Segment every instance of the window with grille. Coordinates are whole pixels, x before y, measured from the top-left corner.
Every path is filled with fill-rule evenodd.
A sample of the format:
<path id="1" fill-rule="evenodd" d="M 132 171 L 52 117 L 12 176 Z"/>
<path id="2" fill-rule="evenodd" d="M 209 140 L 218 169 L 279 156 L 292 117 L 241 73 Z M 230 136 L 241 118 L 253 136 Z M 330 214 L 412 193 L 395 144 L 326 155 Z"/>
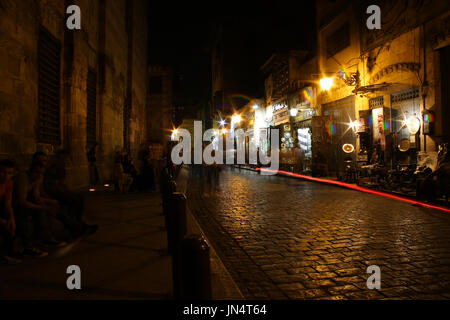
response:
<path id="1" fill-rule="evenodd" d="M 346 23 L 326 39 L 327 58 L 329 58 L 333 56 L 350 45 L 350 32 L 349 23 Z"/>
<path id="2" fill-rule="evenodd" d="M 89 69 L 87 79 L 87 122 L 86 126 L 87 130 L 87 146 L 90 147 L 96 142 L 96 105 L 97 83 L 97 74 L 93 70 Z"/>
<path id="3" fill-rule="evenodd" d="M 38 142 L 56 145 L 61 144 L 60 115 L 60 65 L 61 45 L 60 41 L 53 36 L 46 29 L 41 27 L 39 35 L 38 46 Z"/>
<path id="4" fill-rule="evenodd" d="M 391 94 L 391 101 L 393 104 L 398 103 L 400 103 L 407 100 L 414 99 L 419 97 L 419 88 L 417 87 L 413 87 L 415 88 L 411 88 L 394 93 Z"/>
<path id="5" fill-rule="evenodd" d="M 392 115 L 393 119 L 392 124 L 393 130 L 398 133 L 398 140 L 401 141 L 401 139 L 409 139 L 410 135 L 408 128 L 404 126 L 404 122 L 409 116 L 420 117 L 420 108 L 419 87 L 414 87 L 408 89 L 392 93 L 391 96 L 391 101 Z"/>
<path id="6" fill-rule="evenodd" d="M 377 108 L 379 107 L 383 107 L 384 105 L 384 97 L 382 96 L 378 96 L 380 97 L 373 98 L 369 100 L 369 105 L 371 109 Z"/>

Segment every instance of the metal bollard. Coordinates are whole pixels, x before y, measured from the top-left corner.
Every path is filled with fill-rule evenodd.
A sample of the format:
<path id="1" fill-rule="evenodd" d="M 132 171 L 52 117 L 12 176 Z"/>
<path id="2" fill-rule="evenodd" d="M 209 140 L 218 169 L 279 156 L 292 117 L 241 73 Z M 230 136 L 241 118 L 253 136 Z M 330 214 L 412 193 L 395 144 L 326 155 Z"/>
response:
<path id="1" fill-rule="evenodd" d="M 176 183 L 173 179 L 168 176 L 166 176 L 161 179 L 161 185 L 160 190 L 162 198 L 163 204 L 163 211 L 166 215 L 165 207 L 164 207 L 167 202 L 168 204 L 168 199 L 172 193 L 176 191 Z"/>
<path id="2" fill-rule="evenodd" d="M 168 191 L 169 180 L 169 176 L 167 174 L 165 170 L 164 169 L 161 173 L 160 182 L 160 192 L 162 197 L 163 205 L 163 212 L 164 210 L 165 201 L 165 197 L 167 194 L 171 194 Z"/>
<path id="3" fill-rule="evenodd" d="M 171 196 L 175 191 L 176 193 L 176 182 L 173 180 L 169 180 L 166 185 L 164 190 L 162 193 L 162 201 L 163 213 L 165 217 L 165 226 L 167 230 L 169 227 L 169 213 L 171 209 Z"/>
<path id="4" fill-rule="evenodd" d="M 181 283 L 179 288 L 181 298 L 186 299 L 194 299 L 199 300 L 212 298 L 211 281 L 210 258 L 209 246 L 201 235 L 189 235 L 183 239 L 182 244 L 181 242 L 180 263 Z"/>
<path id="5" fill-rule="evenodd" d="M 180 244 L 183 238 L 186 234 L 186 227 L 187 223 L 186 218 L 186 197 L 183 193 L 175 192 L 170 195 L 169 199 L 167 221 L 167 225 L 168 249 L 169 253 L 174 254 L 177 248 Z"/>
<path id="6" fill-rule="evenodd" d="M 175 299 L 179 299 L 181 295 L 181 283 L 180 274 L 181 270 L 180 253 L 182 240 L 186 233 L 186 228 L 187 224 L 186 217 L 186 199 L 185 195 L 181 193 L 173 192 L 168 199 L 168 213 L 166 217 L 167 227 L 168 251 L 172 256 L 173 287 L 173 290 Z"/>

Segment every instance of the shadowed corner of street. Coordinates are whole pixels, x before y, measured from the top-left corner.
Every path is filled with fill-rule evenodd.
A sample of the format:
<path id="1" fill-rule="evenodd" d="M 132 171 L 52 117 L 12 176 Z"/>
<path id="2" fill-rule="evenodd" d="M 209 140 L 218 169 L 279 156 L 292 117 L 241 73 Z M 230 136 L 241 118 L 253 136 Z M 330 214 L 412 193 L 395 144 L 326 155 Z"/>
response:
<path id="1" fill-rule="evenodd" d="M 0 266 L 0 299 L 82 299 L 86 300 L 127 299 L 149 299 L 156 300 L 172 298 L 172 287 L 171 258 L 167 253 L 167 239 L 162 211 L 161 198 L 159 192 L 122 195 L 103 191 L 86 194 L 86 215 L 88 223 L 98 224 L 99 228 L 96 233 L 60 249 L 51 251 L 49 257 L 38 259 L 25 259 L 22 264 L 11 266 Z M 66 269 L 72 265 L 80 266 L 81 275 L 81 289 L 68 290 L 66 282 L 69 276 Z"/>

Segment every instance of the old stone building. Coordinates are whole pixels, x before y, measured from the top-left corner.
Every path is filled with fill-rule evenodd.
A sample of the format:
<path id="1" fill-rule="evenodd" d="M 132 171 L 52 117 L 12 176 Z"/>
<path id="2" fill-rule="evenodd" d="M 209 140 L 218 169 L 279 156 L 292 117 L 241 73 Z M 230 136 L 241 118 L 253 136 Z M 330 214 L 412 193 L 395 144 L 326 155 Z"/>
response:
<path id="1" fill-rule="evenodd" d="M 15 159 L 21 168 L 25 168 L 35 151 L 46 151 L 51 155 L 58 149 L 69 150 L 68 173 L 68 184 L 76 189 L 88 185 L 86 150 L 96 140 L 99 144 L 97 159 L 101 180 L 111 179 L 115 152 L 129 151 L 136 158 L 140 144 L 147 140 L 147 87 L 148 83 L 147 52 L 148 37 L 147 4 L 146 0 L 105 0 L 91 1 L 87 0 L 71 1 L 48 0 L 24 1 L 0 0 L 0 135 L 0 157 Z M 66 21 L 69 16 L 66 12 L 67 6 L 77 4 L 81 10 L 81 30 L 69 30 L 66 26 Z"/>
<path id="2" fill-rule="evenodd" d="M 148 102 L 148 109 L 149 115 L 148 119 L 149 137 L 153 143 L 157 143 L 165 146 L 170 139 L 171 135 L 171 130 L 173 129 L 172 120 L 173 116 L 172 112 L 174 104 L 173 81 L 173 71 L 171 67 L 165 67 L 158 65 L 150 65 L 148 71 L 149 79 Z"/>
<path id="3" fill-rule="evenodd" d="M 295 156 L 295 149 L 297 145 L 298 135 L 298 129 L 306 123 L 299 123 L 305 121 L 303 109 L 315 109 L 314 102 L 307 107 L 305 103 L 303 90 L 310 90 L 313 96 L 312 90 L 316 90 L 310 86 L 314 81 L 313 76 L 317 73 L 316 68 L 317 63 L 310 52 L 299 50 L 291 50 L 286 52 L 274 54 L 265 62 L 261 69 L 266 76 L 265 83 L 266 99 L 265 103 L 270 110 L 267 118 L 271 123 L 271 128 L 279 130 L 280 139 L 279 143 L 280 147 L 280 167 L 291 171 L 297 160 Z"/>
<path id="4" fill-rule="evenodd" d="M 448 77 L 443 70 L 448 70 L 449 44 L 449 3 L 444 1 L 397 2 L 385 1 L 336 1 L 318 0 L 317 5 L 318 50 L 319 68 L 322 79 L 329 78 L 331 87 L 323 86 L 318 98 L 321 114 L 331 118 L 328 125 L 332 140 L 331 152 L 327 156 L 330 171 L 337 173 L 342 170 L 344 157 L 351 157 L 355 160 L 370 161 L 370 155 L 376 151 L 385 164 L 393 166 L 401 164 L 413 164 L 421 157 L 436 151 L 436 144 L 449 139 L 448 124 L 450 120 L 448 113 Z M 377 4 L 381 10 L 381 29 L 369 29 L 366 25 L 366 21 L 369 16 L 366 12 L 368 5 Z M 355 152 L 347 154 L 342 150 L 344 143 L 356 146 Z"/>

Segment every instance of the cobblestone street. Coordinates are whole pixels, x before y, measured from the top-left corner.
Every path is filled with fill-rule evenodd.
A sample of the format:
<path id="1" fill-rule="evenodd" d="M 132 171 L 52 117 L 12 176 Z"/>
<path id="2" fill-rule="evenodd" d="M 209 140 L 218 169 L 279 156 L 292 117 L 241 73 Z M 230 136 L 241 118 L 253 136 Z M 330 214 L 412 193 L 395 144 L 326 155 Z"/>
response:
<path id="1" fill-rule="evenodd" d="M 262 176 L 250 171 L 234 169 L 222 171 L 219 192 L 199 195 L 199 181 L 191 178 L 188 195 L 190 208 L 244 295 L 248 299 L 450 299 L 450 216 L 444 213 L 369 194 L 279 176 Z M 369 265 L 378 265 L 381 270 L 381 290 L 369 290 L 365 284 L 370 275 L 365 272 Z"/>

